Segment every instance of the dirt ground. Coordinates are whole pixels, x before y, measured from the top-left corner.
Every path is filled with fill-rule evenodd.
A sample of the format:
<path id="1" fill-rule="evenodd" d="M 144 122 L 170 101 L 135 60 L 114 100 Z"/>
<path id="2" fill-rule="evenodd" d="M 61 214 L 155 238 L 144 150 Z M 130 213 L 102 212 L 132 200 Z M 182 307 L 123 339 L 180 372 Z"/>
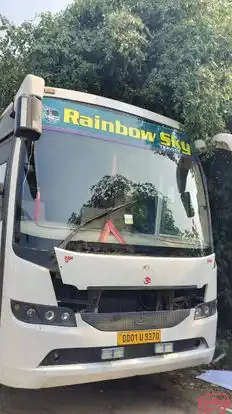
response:
<path id="1" fill-rule="evenodd" d="M 64 388 L 33 391 L 20 390 L 3 387 L 0 390 L 0 414 L 83 414 L 163 414 L 167 413 L 176 414 L 200 414 L 197 405 L 197 397 L 208 392 L 219 390 L 215 387 L 195 379 L 199 371 L 190 370 L 192 371 L 181 371 L 163 374 L 119 380 L 107 382 L 75 386 Z M 232 399 L 232 393 L 228 393 L 228 396 Z M 222 388 L 220 391 L 225 392 Z"/>

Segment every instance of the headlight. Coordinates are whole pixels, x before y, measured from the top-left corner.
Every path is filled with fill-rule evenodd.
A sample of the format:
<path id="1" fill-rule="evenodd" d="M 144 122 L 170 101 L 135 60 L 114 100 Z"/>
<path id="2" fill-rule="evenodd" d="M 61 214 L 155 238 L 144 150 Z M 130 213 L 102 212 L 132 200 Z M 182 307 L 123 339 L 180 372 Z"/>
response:
<path id="1" fill-rule="evenodd" d="M 195 314 L 194 319 L 200 319 L 209 317 L 215 314 L 217 310 L 217 300 L 214 300 L 214 301 L 203 303 L 197 306 L 195 310 Z"/>
<path id="2" fill-rule="evenodd" d="M 53 325 L 53 326 L 74 327 L 76 326 L 76 322 L 75 315 L 73 311 L 67 308 L 58 307 L 41 305 L 22 302 L 11 300 L 11 308 L 14 315 L 17 319 L 23 322 L 32 324 Z"/>

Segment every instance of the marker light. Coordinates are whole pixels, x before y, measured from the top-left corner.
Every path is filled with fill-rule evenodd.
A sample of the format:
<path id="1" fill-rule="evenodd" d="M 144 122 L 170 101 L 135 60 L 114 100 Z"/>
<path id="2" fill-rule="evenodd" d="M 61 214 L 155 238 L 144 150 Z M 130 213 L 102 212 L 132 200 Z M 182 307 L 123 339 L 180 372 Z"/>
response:
<path id="1" fill-rule="evenodd" d="M 47 310 L 49 311 L 45 312 L 45 316 L 44 314 L 46 320 L 50 322 L 55 319 L 55 313 L 51 310 Z"/>
<path id="2" fill-rule="evenodd" d="M 27 316 L 30 318 L 34 318 L 36 315 L 36 310 L 33 308 L 29 308 L 27 311 Z"/>
<path id="3" fill-rule="evenodd" d="M 68 312 L 64 312 L 63 314 L 62 312 L 61 319 L 64 321 L 68 321 L 70 318 L 70 313 Z"/>

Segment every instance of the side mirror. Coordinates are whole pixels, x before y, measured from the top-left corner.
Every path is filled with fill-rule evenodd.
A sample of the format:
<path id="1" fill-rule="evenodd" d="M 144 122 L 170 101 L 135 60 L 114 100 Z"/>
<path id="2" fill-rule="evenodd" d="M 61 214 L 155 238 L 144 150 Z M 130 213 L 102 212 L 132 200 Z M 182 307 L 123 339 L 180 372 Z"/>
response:
<path id="1" fill-rule="evenodd" d="M 184 192 L 179 196 L 181 196 L 181 200 L 185 209 L 187 217 L 189 217 L 190 218 L 195 216 L 195 212 L 193 207 L 192 204 L 191 200 L 191 196 L 190 192 Z"/>
<path id="2" fill-rule="evenodd" d="M 36 96 L 30 95 L 22 95 L 17 98 L 15 109 L 15 120 L 14 135 L 17 137 L 26 138 L 32 141 L 38 140 L 42 132 L 42 100 Z"/>

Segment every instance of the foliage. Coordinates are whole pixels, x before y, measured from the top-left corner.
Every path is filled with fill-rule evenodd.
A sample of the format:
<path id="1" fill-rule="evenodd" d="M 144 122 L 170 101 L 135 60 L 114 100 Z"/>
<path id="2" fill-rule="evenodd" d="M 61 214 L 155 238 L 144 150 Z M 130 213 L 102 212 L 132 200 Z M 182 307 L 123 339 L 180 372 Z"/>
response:
<path id="1" fill-rule="evenodd" d="M 28 35 L 28 26 L 25 22 L 20 28 L 15 28 L 15 26 L 10 24 L 5 18 L 0 15 L 0 74 L 1 72 L 0 81 L 0 111 L 6 108 L 12 99 L 25 75 L 25 67 L 26 39 Z"/>
<path id="2" fill-rule="evenodd" d="M 219 324 L 221 331 L 227 329 L 231 329 L 232 323 L 232 250 L 232 187 L 231 173 L 232 167 L 232 154 L 225 150 L 216 150 L 213 155 L 204 157 L 202 159 L 203 168 L 207 178 L 210 201 L 213 232 L 215 249 L 218 268 L 218 288 L 219 310 Z"/>
<path id="3" fill-rule="evenodd" d="M 164 5 L 163 0 L 75 0 L 66 10 L 56 15 L 48 13 L 42 14 L 38 22 L 24 24 L 16 27 L 2 18 L 1 24 L 0 57 L 1 78 L 0 83 L 1 96 L 0 107 L 5 107 L 12 98 L 24 75 L 29 72 L 42 76 L 46 79 L 46 84 L 90 92 L 135 104 L 177 119 L 184 123 L 187 130 L 194 138 L 199 137 L 206 139 L 225 127 L 225 111 L 229 111 L 231 106 L 230 98 L 232 87 L 231 49 L 232 43 L 232 11 L 229 0 L 167 0 Z"/>

